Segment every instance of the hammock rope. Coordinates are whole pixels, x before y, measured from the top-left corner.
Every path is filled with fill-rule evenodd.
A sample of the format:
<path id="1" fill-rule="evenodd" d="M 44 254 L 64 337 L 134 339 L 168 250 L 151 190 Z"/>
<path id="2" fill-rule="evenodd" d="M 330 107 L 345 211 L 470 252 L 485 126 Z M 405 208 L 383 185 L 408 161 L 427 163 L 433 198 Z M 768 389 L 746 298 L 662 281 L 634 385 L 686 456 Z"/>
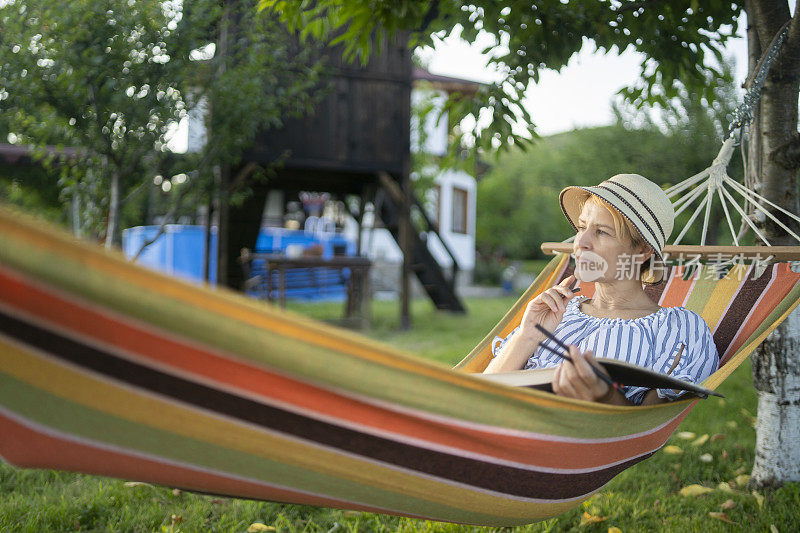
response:
<path id="1" fill-rule="evenodd" d="M 799 217 L 774 203 L 730 177 L 727 170 L 737 145 L 741 145 L 745 172 L 744 183 L 755 182 L 754 177 L 748 176 L 745 152 L 742 141 L 746 129 L 751 123 L 755 109 L 759 102 L 766 77 L 788 34 L 788 22 L 779 30 L 760 60 L 754 76 L 740 106 L 734 111 L 728 134 L 717 156 L 708 168 L 666 190 L 668 197 L 673 199 L 676 217 L 696 201 L 702 199 L 672 244 L 679 245 L 700 214 L 704 210 L 700 246 L 706 245 L 714 197 L 719 199 L 734 245 L 738 246 L 746 230 L 750 229 L 767 246 L 773 246 L 753 222 L 754 217 L 762 221 L 769 218 L 800 243 L 799 236 L 762 204 L 769 206 L 795 221 L 800 222 Z M 735 231 L 728 204 L 732 205 L 741 217 L 740 232 Z M 739 195 L 745 207 L 741 207 L 727 189 Z"/>
<path id="2" fill-rule="evenodd" d="M 743 103 L 733 112 L 733 119 L 729 128 L 729 136 L 741 135 L 745 127 L 751 123 L 754 111 L 759 102 L 766 77 L 784 42 L 788 35 L 790 22 L 786 22 L 776 34 L 757 65 L 755 71 L 755 75 L 750 83 L 744 84 L 750 86 L 743 99 Z"/>

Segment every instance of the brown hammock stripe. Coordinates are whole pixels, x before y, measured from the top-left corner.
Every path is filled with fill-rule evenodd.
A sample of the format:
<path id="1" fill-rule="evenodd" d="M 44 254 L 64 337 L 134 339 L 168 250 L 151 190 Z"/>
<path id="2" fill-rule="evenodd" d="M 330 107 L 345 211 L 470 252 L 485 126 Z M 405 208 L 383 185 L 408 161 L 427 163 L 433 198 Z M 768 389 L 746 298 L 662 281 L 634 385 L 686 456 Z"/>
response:
<path id="1" fill-rule="evenodd" d="M 661 297 L 673 272 L 673 266 L 665 266 L 663 281 L 656 284 L 649 284 L 645 286 L 645 293 L 656 303 L 661 302 Z"/>
<path id="2" fill-rule="evenodd" d="M 751 311 L 769 283 L 775 277 L 775 269 L 774 264 L 756 279 L 752 274 L 752 268 L 748 272 L 746 278 L 730 305 L 728 310 L 720 322 L 714 334 L 714 339 L 719 355 L 722 360 L 735 336 L 743 326 L 744 320 Z"/>
<path id="3" fill-rule="evenodd" d="M 441 478 L 495 492 L 532 499 L 571 499 L 590 493 L 629 466 L 647 457 L 637 457 L 614 466 L 578 473 L 556 473 L 492 463 L 410 445 L 349 429 L 258 402 L 179 377 L 136 363 L 11 316 L 0 310 L 0 332 L 17 341 L 86 369 L 150 392 L 160 394 L 191 405 L 319 444 Z"/>

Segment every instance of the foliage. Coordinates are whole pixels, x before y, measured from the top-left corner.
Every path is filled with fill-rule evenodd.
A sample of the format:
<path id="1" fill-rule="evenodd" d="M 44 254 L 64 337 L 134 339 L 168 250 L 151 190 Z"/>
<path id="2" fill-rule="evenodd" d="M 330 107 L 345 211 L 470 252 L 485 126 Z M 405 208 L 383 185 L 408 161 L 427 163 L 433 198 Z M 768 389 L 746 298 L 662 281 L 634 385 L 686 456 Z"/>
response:
<path id="1" fill-rule="evenodd" d="M 475 264 L 473 272 L 472 284 L 477 285 L 492 286 L 496 287 L 501 285 L 503 281 L 503 273 L 509 266 L 505 260 L 494 256 L 485 256 L 477 250 Z"/>
<path id="2" fill-rule="evenodd" d="M 201 179 L 209 180 L 209 167 L 236 162 L 260 125 L 277 123 L 288 107 L 300 111 L 306 100 L 300 94 L 315 81 L 315 69 L 303 67 L 305 57 L 290 50 L 288 36 L 266 17 L 259 17 L 250 9 L 233 12 L 215 0 L 200 0 L 182 5 L 178 2 L 103 0 L 57 3 L 34 0 L 14 0 L 0 6 L 0 104 L 7 130 L 15 134 L 20 144 L 36 145 L 38 156 L 44 159 L 44 145 L 79 147 L 78 156 L 61 164 L 61 185 L 65 198 L 79 198 L 89 232 L 116 242 L 120 206 L 148 190 L 155 175 L 172 176 L 175 159 L 166 148 L 168 135 L 178 121 L 207 101 L 215 107 L 212 122 L 213 142 L 192 161 Z M 213 53 L 213 43 L 223 29 L 229 30 L 234 16 L 241 28 L 234 46 L 225 54 Z"/>
<path id="3" fill-rule="evenodd" d="M 525 0 L 498 2 L 494 0 L 474 0 L 467 2 L 420 2 L 413 0 L 259 0 L 259 7 L 277 12 L 290 27 L 312 36 L 337 35 L 336 40 L 345 43 L 350 56 L 364 58 L 372 51 L 370 35 L 410 30 L 416 45 L 431 45 L 435 40 L 458 32 L 466 41 L 474 41 L 480 33 L 490 34 L 498 45 L 487 48 L 488 65 L 501 73 L 502 81 L 488 86 L 471 100 L 454 100 L 449 103 L 454 117 L 472 119 L 476 125 L 468 134 L 475 146 L 486 151 L 525 142 L 534 130 L 531 118 L 520 103 L 530 84 L 538 82 L 541 69 L 559 70 L 568 64 L 569 59 L 591 41 L 601 50 L 633 50 L 641 53 L 640 81 L 621 92 L 633 104 L 666 104 L 683 90 L 711 102 L 715 95 L 706 82 L 708 73 L 717 76 L 723 73 L 714 65 L 722 63 L 722 51 L 728 39 L 735 34 L 742 5 L 719 0 L 700 2 L 693 0 L 653 3 L 629 0 L 619 2 L 588 0 L 533 2 Z M 492 123 L 484 133 L 480 129 L 479 116 Z"/>
<path id="4" fill-rule="evenodd" d="M 580 507 L 548 521 L 512 529 L 486 528 L 486 531 L 514 531 L 523 532 L 568 531 L 605 532 L 614 526 L 624 531 L 732 531 L 735 527 L 722 521 L 719 512 L 746 531 L 769 531 L 772 524 L 780 531 L 797 531 L 800 526 L 797 507 L 800 503 L 800 484 L 789 484 L 780 489 L 753 494 L 742 476 L 752 462 L 754 451 L 753 414 L 758 402 L 750 381 L 749 365 L 743 364 L 720 388 L 727 398 L 700 401 L 667 444 L 680 448 L 681 453 L 669 454 L 663 450 L 621 474 Z M 338 531 L 464 532 L 477 531 L 475 527 L 347 511 L 222 498 L 92 476 L 44 470 L 19 470 L 0 462 L 0 530 L 5 531 L 245 531 L 256 521 L 279 531 L 315 532 Z M 456 316 L 438 311 L 426 300 L 412 301 L 415 330 L 399 332 L 397 302 L 377 301 L 373 304 L 373 330 L 370 336 L 445 364 L 457 363 L 486 334 L 512 304 L 514 297 L 466 300 L 470 313 Z M 341 303 L 309 304 L 290 304 L 294 310 L 316 318 L 331 319 L 341 316 Z M 696 484 L 712 490 L 696 497 L 681 496 L 681 490 Z"/>
<path id="5" fill-rule="evenodd" d="M 560 190 L 569 185 L 594 185 L 606 177 L 622 172 L 634 171 L 663 182 L 665 175 L 653 171 L 662 166 L 648 152 L 655 149 L 663 138 L 660 133 L 644 130 L 627 130 L 621 124 L 608 127 L 578 130 L 542 139 L 528 151 L 515 151 L 504 154 L 478 185 L 476 241 L 478 247 L 485 253 L 493 252 L 519 259 L 541 257 L 540 244 L 546 241 L 560 241 L 572 235 L 573 231 L 560 209 L 558 199 Z"/>
<path id="6" fill-rule="evenodd" d="M 714 80 L 714 106 L 698 102 L 685 93 L 665 108 L 638 109 L 621 101 L 616 107 L 617 122 L 613 126 L 578 130 L 541 139 L 528 151 L 514 150 L 500 156 L 496 163 L 478 185 L 476 243 L 484 253 L 496 252 L 520 259 L 541 257 L 540 244 L 547 241 L 560 241 L 572 235 L 572 229 L 559 209 L 558 196 L 561 189 L 570 185 L 594 185 L 614 174 L 632 172 L 641 174 L 664 186 L 669 186 L 691 176 L 709 166 L 719 151 L 730 112 L 737 102 L 733 84 Z M 727 231 L 722 230 L 722 213 L 717 202 L 710 227 L 709 242 L 727 243 Z M 676 221 L 673 239 L 689 219 L 692 210 L 686 210 Z M 700 228 L 693 226 L 683 243 L 700 243 Z M 741 160 L 733 159 L 729 172 L 733 176 L 741 176 Z M 722 74 L 726 79 L 730 69 L 726 66 Z"/>
<path id="7" fill-rule="evenodd" d="M 186 107 L 181 95 L 185 87 L 175 87 L 175 81 L 187 67 L 189 52 L 197 46 L 198 41 L 194 32 L 184 32 L 174 8 L 157 2 L 139 2 L 132 6 L 124 0 L 78 2 L 62 4 L 32 0 L 9 2 L 0 9 L 4 30 L 0 39 L 0 84 L 4 91 L 3 112 L 10 116 L 9 127 L 23 144 L 81 147 L 83 152 L 63 167 L 62 185 L 70 196 L 91 192 L 86 203 L 100 205 L 105 214 L 114 207 L 108 193 L 113 183 L 123 196 L 137 185 L 143 174 L 152 176 L 153 155 L 161 151 L 170 124 L 181 117 Z M 103 197 L 90 197 L 93 191 L 105 191 Z M 94 220 L 92 230 L 98 233 L 100 220 Z"/>
<path id="8" fill-rule="evenodd" d="M 0 162 L 0 197 L 5 202 L 20 207 L 26 211 L 35 213 L 43 218 L 56 223 L 65 223 L 67 214 L 60 204 L 57 184 L 58 180 L 58 174 L 39 167 L 31 167 L 7 164 Z"/>
<path id="9" fill-rule="evenodd" d="M 311 94 L 320 81 L 321 67 L 313 58 L 317 48 L 313 42 L 300 49 L 295 42 L 295 38 L 271 17 L 258 15 L 246 2 L 227 2 L 222 16 L 211 21 L 219 28 L 216 32 L 226 36 L 221 39 L 213 58 L 204 65 L 195 91 L 207 99 L 210 112 L 207 117 L 208 141 L 202 153 L 201 163 L 206 167 L 222 164 L 235 165 L 240 161 L 243 150 L 250 148 L 258 130 L 267 127 L 279 127 L 286 116 L 297 116 L 309 109 L 313 101 Z"/>

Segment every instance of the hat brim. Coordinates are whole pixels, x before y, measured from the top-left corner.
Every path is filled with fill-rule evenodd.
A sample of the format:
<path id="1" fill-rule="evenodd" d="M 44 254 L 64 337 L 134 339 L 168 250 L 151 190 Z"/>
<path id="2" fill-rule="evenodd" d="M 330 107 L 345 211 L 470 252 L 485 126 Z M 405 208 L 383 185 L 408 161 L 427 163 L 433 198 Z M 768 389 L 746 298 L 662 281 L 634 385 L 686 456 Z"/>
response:
<path id="1" fill-rule="evenodd" d="M 612 199 L 606 198 L 608 193 L 602 189 L 595 187 L 570 186 L 562 190 L 559 196 L 559 200 L 562 211 L 576 232 L 578 231 L 577 223 L 582 207 L 586 193 L 596 196 L 603 200 L 629 221 L 636 228 L 636 222 L 633 220 L 621 210 L 616 208 Z M 653 242 L 639 232 L 645 242 L 650 246 L 658 260 L 663 264 L 665 261 L 658 243 Z M 658 268 L 654 271 L 648 268 L 650 280 L 645 282 L 649 284 L 657 284 L 663 280 L 663 268 Z"/>

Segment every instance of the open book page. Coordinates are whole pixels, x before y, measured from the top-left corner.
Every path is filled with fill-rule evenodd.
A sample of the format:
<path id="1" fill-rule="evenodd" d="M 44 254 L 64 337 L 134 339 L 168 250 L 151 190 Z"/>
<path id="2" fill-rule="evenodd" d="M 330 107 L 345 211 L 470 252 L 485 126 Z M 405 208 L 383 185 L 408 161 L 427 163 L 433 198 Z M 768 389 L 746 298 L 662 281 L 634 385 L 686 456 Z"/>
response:
<path id="1" fill-rule="evenodd" d="M 537 388 L 545 390 L 551 390 L 551 383 L 555 371 L 555 367 L 551 368 L 513 371 L 509 372 L 482 374 L 473 374 L 476 376 L 491 381 L 511 386 L 520 386 Z"/>
<path id="2" fill-rule="evenodd" d="M 651 369 L 614 359 L 596 358 L 597 362 L 603 367 L 614 381 L 624 386 L 639 386 L 654 389 L 671 389 L 688 391 L 702 398 L 712 395 L 722 397 L 722 395 L 714 391 L 693 383 L 677 379 L 668 375 L 657 372 Z M 527 370 L 490 374 L 472 374 L 478 377 L 511 386 L 519 386 L 530 387 L 550 391 L 555 367 L 543 369 Z"/>

